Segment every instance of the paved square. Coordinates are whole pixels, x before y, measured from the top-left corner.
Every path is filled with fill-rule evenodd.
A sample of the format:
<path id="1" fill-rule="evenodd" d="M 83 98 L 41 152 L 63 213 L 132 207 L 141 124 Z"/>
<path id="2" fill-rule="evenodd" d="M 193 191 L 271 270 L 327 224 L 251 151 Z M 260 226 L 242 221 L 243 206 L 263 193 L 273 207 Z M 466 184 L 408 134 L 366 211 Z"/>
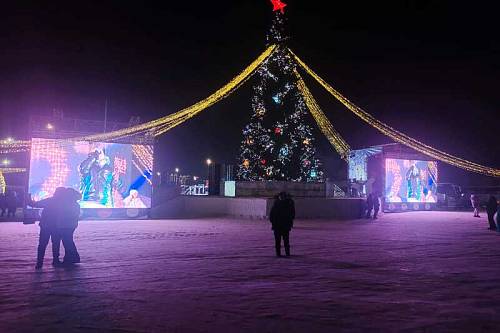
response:
<path id="1" fill-rule="evenodd" d="M 297 221 L 291 236 L 292 258 L 274 258 L 273 239 L 269 222 L 229 219 L 142 221 L 83 221 L 77 231 L 76 238 L 83 263 L 72 269 L 50 267 L 50 245 L 43 271 L 34 271 L 38 226 L 15 223 L 0 223 L 0 331 L 51 332 L 87 331 L 166 332 L 266 332 L 411 331 L 445 332 L 450 331 L 500 331 L 500 234 L 487 230 L 486 218 L 474 219 L 471 213 L 429 212 L 413 212 L 402 214 L 385 214 L 380 220 L 332 221 Z"/>

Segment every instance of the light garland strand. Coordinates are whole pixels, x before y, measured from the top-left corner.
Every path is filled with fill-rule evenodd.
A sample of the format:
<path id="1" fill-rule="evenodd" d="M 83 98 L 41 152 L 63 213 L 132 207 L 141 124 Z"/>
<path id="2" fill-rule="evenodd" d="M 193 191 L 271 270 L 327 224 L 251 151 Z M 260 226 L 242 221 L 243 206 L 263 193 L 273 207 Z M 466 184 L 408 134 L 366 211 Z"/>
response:
<path id="1" fill-rule="evenodd" d="M 0 169 L 0 194 L 4 194 L 6 191 L 6 183 L 5 179 L 3 175 L 3 173 Z"/>
<path id="2" fill-rule="evenodd" d="M 345 161 L 349 160 L 348 159 L 350 150 L 350 146 L 334 128 L 332 124 L 325 115 L 310 92 L 310 91 L 303 80 L 299 73 L 295 70 L 295 74 L 298 80 L 297 84 L 298 88 L 302 95 L 307 106 L 314 118 L 320 129 L 334 148 Z"/>
<path id="3" fill-rule="evenodd" d="M 177 112 L 161 118 L 135 126 L 107 133 L 92 135 L 81 138 L 76 138 L 71 140 L 84 141 L 103 141 L 126 137 L 147 131 L 153 130 L 153 135 L 157 136 L 193 117 L 200 112 L 218 102 L 226 97 L 236 89 L 247 79 L 251 76 L 254 72 L 276 49 L 276 45 L 271 45 L 255 60 L 239 74 L 228 83 L 208 97 L 198 102 L 191 106 Z M 162 128 L 159 130 L 155 129 Z"/>
<path id="4" fill-rule="evenodd" d="M 25 168 L 2 168 L 4 167 L 0 168 L 0 172 L 4 174 L 13 173 L 20 173 L 25 172 L 28 170 Z"/>
<path id="5" fill-rule="evenodd" d="M 289 50 L 301 67 L 331 94 L 357 116 L 367 123 L 395 141 L 405 145 L 415 150 L 445 163 L 470 171 L 493 177 L 500 177 L 500 169 L 490 168 L 452 155 L 429 146 L 401 132 L 378 120 L 346 98 L 326 82 L 313 71 L 297 56 L 290 50 Z"/>
<path id="6" fill-rule="evenodd" d="M 20 152 L 24 152 L 30 149 L 31 145 L 31 141 L 27 140 L 18 140 L 6 139 L 4 140 L 0 140 L 0 154 L 16 153 Z"/>

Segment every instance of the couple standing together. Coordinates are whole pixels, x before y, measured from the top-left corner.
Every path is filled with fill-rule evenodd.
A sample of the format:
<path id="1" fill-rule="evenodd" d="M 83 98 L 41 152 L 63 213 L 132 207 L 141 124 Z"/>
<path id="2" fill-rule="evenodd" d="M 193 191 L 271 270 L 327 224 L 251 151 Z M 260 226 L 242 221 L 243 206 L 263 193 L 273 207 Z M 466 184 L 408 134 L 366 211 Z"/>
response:
<path id="1" fill-rule="evenodd" d="M 78 225 L 78 221 L 80 213 L 80 208 L 78 202 L 81 197 L 80 193 L 70 188 L 58 187 L 55 191 L 52 197 L 36 202 L 31 201 L 30 205 L 34 207 L 43 208 L 39 224 L 40 230 L 36 269 L 42 269 L 45 253 L 49 240 L 52 240 L 53 266 L 68 265 L 80 262 L 80 257 L 73 239 L 73 235 Z M 63 262 L 59 261 L 60 251 L 60 244 L 62 240 L 65 251 Z"/>

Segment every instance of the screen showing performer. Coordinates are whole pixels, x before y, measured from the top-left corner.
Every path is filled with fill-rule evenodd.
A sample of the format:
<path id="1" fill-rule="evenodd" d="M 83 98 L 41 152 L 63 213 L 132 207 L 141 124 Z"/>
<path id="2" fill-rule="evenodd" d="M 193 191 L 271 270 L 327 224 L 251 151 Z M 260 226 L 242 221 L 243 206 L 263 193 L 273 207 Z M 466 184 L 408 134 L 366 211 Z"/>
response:
<path id="1" fill-rule="evenodd" d="M 386 202 L 395 203 L 408 202 L 437 203 L 436 193 L 437 179 L 437 162 L 433 161 L 426 161 L 399 159 L 392 159 L 389 158 L 385 160 L 386 171 L 385 172 L 385 192 Z"/>
<path id="2" fill-rule="evenodd" d="M 81 208 L 151 208 L 153 153 L 153 147 L 148 145 L 140 145 L 94 142 L 76 142 L 64 140 L 34 138 L 32 142 L 30 165 L 29 190 L 34 200 L 40 200 L 52 195 L 57 187 L 71 187 L 83 194 L 80 203 Z"/>

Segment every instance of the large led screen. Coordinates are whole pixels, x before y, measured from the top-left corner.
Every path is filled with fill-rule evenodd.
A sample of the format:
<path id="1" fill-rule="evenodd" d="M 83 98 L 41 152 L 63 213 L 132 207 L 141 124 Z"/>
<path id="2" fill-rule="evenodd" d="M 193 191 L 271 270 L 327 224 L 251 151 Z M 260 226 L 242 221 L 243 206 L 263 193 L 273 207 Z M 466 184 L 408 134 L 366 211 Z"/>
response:
<path id="1" fill-rule="evenodd" d="M 57 187 L 70 187 L 79 191 L 83 195 L 80 204 L 81 208 L 151 208 L 152 185 L 151 180 L 153 164 L 153 146 L 140 145 L 92 142 L 76 142 L 61 140 L 32 138 L 29 183 L 29 190 L 34 200 L 40 200 L 51 196 Z"/>
<path id="2" fill-rule="evenodd" d="M 436 193 L 437 177 L 437 163 L 434 161 L 426 161 L 399 159 L 388 159 L 385 160 L 386 175 L 385 173 L 385 194 L 386 202 L 392 203 L 411 202 L 434 203 L 437 201 Z"/>

